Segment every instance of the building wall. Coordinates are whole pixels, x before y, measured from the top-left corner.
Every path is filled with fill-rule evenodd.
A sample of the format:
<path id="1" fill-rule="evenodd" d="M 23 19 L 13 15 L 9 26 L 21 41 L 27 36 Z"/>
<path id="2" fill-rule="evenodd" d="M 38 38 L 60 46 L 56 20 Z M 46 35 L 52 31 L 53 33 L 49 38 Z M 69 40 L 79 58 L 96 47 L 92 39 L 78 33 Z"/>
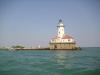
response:
<path id="1" fill-rule="evenodd" d="M 75 43 L 50 43 L 50 49 L 75 49 L 76 48 Z"/>
<path id="2" fill-rule="evenodd" d="M 75 42 L 74 39 L 62 39 L 58 38 L 57 39 L 53 39 L 52 38 L 51 43 L 71 43 Z"/>

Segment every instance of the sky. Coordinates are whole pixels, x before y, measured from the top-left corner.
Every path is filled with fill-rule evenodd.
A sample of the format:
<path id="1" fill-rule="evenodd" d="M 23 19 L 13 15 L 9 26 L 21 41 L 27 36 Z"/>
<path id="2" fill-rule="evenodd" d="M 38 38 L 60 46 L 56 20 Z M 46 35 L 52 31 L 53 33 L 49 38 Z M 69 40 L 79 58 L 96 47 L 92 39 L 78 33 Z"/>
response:
<path id="1" fill-rule="evenodd" d="M 52 40 L 50 39 L 57 35 L 57 26 L 59 19 L 62 19 L 64 23 L 65 27 L 65 33 L 71 36 L 75 39 L 78 46 L 85 47 L 100 47 L 100 29 L 99 31 L 100 25 L 100 1 L 98 0 L 0 0 L 0 46 L 7 46 L 18 45 L 22 45 L 28 47 L 36 47 L 39 45 L 43 47 L 45 47 L 49 45 L 49 41 Z"/>

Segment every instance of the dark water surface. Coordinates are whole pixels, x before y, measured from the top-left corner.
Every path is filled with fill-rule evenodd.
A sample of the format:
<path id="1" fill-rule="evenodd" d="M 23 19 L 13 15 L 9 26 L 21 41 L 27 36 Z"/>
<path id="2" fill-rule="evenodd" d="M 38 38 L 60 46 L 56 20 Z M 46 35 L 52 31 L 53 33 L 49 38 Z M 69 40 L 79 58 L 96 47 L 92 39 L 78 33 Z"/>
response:
<path id="1" fill-rule="evenodd" d="M 16 51 L 0 50 L 0 75 L 100 75 L 100 50 L 99 46 L 98 48 L 94 47 L 96 48 L 82 48 L 82 50 L 74 51 L 66 51 L 60 50 L 62 51 L 57 51 L 41 50 L 43 51 L 39 50 L 28 50 L 22 51 L 24 50 Z"/>

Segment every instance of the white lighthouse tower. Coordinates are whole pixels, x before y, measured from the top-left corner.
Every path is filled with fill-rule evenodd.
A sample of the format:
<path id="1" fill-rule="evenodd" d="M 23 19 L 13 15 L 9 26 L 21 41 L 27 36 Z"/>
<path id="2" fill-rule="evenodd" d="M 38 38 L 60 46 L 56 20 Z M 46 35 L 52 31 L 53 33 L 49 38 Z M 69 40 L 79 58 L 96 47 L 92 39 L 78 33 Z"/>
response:
<path id="1" fill-rule="evenodd" d="M 63 37 L 65 32 L 64 31 L 64 25 L 61 19 L 60 19 L 57 27 L 58 33 L 58 35 L 57 36 L 61 38 Z"/>

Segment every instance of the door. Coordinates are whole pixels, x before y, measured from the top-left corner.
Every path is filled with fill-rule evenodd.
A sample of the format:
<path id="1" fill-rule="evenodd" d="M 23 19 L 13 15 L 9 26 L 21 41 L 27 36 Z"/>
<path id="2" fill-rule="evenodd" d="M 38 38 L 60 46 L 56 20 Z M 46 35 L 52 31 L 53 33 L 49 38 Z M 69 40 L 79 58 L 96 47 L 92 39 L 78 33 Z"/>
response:
<path id="1" fill-rule="evenodd" d="M 57 45 L 54 45 L 54 49 L 57 49 Z"/>

